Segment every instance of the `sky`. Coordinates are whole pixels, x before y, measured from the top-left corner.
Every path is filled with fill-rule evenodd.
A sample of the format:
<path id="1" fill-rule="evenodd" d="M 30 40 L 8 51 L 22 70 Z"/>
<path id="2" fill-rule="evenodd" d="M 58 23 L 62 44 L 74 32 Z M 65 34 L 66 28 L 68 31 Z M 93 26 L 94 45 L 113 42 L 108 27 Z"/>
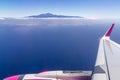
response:
<path id="1" fill-rule="evenodd" d="M 120 17 L 120 0 L 0 0 L 0 17 L 15 17 L 13 18 L 19 17 L 23 17 L 33 15 L 38 15 L 42 13 L 48 13 L 48 12 L 50 13 L 64 15 L 79 16 L 87 18 L 100 19 L 119 19 Z"/>

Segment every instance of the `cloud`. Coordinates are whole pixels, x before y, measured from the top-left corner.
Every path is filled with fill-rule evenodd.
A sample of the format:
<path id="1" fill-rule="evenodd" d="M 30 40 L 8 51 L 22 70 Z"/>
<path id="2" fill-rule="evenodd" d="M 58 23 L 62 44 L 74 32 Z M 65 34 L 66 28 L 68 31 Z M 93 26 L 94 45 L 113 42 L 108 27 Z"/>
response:
<path id="1" fill-rule="evenodd" d="M 111 20 L 101 20 L 89 19 L 85 19 L 71 18 L 73 19 L 67 18 L 61 18 L 63 19 L 55 18 L 51 18 L 53 19 L 49 18 L 45 19 L 46 18 L 36 19 L 23 18 L 19 19 L 7 18 L 5 19 L 1 19 L 0 21 L 0 25 L 15 26 L 43 26 L 41 27 L 48 26 L 74 26 L 89 25 L 97 24 L 106 23 L 110 23 L 114 20 L 109 21 Z"/>

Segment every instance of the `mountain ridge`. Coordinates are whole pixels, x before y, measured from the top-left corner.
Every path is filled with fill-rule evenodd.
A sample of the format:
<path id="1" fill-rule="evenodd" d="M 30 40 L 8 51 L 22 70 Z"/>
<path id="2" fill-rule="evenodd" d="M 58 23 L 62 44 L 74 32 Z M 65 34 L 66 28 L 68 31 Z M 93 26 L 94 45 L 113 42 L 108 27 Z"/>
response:
<path id="1" fill-rule="evenodd" d="M 58 15 L 50 13 L 42 13 L 44 14 L 35 15 L 27 16 L 27 18 L 83 18 L 85 17 L 76 16 L 72 16 L 62 15 Z"/>

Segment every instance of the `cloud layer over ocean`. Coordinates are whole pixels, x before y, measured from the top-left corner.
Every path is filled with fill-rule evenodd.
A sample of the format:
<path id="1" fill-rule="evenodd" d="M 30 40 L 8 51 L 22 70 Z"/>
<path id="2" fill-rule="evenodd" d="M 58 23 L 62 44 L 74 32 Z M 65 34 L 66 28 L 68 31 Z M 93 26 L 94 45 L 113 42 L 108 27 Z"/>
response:
<path id="1" fill-rule="evenodd" d="M 98 24 L 102 24 L 106 23 L 110 24 L 116 22 L 118 22 L 118 20 L 103 20 L 89 19 L 82 19 L 70 18 L 72 19 L 64 18 L 61 19 L 57 18 L 45 18 L 33 19 L 35 18 L 31 19 L 27 18 L 19 19 L 10 18 L 6 18 L 4 19 L 0 19 L 0 25 L 13 26 L 13 25 L 16 26 L 43 26 L 41 27 L 46 26 L 75 26 L 86 25 L 90 25 L 95 24 L 93 25 Z"/>
<path id="2" fill-rule="evenodd" d="M 112 22 L 110 21 L 101 20 L 89 19 L 75 19 L 73 18 L 69 19 L 65 18 L 61 19 L 54 18 L 50 19 L 51 18 L 44 19 L 46 18 L 36 19 L 28 19 L 30 18 L 26 19 L 28 18 L 18 19 L 10 18 L 6 18 L 4 19 L 0 19 L 0 25 L 14 26 L 12 25 L 17 26 L 77 26 L 84 25 L 99 24 L 108 22 Z"/>

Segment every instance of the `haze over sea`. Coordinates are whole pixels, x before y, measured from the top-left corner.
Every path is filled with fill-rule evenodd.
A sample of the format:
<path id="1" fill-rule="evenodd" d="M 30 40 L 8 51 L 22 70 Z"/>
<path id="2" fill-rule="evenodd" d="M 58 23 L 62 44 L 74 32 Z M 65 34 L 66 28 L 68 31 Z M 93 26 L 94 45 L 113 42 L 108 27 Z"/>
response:
<path id="1" fill-rule="evenodd" d="M 104 22 L 105 21 L 98 23 L 100 22 L 92 23 L 91 22 L 78 25 L 72 25 L 72 23 L 67 22 L 68 25 L 59 24 L 57 25 L 48 25 L 52 23 L 50 23 L 46 25 L 26 25 L 5 25 L 1 24 L 0 27 L 0 79 L 10 76 L 18 74 L 34 73 L 38 73 L 45 70 L 93 70 L 98 48 L 99 40 L 101 38 L 112 23 Z M 116 26 L 111 36 L 111 39 L 119 43 L 120 43 L 120 25 L 116 24 Z M 3 23 L 2 20 L 1 23 Z"/>

